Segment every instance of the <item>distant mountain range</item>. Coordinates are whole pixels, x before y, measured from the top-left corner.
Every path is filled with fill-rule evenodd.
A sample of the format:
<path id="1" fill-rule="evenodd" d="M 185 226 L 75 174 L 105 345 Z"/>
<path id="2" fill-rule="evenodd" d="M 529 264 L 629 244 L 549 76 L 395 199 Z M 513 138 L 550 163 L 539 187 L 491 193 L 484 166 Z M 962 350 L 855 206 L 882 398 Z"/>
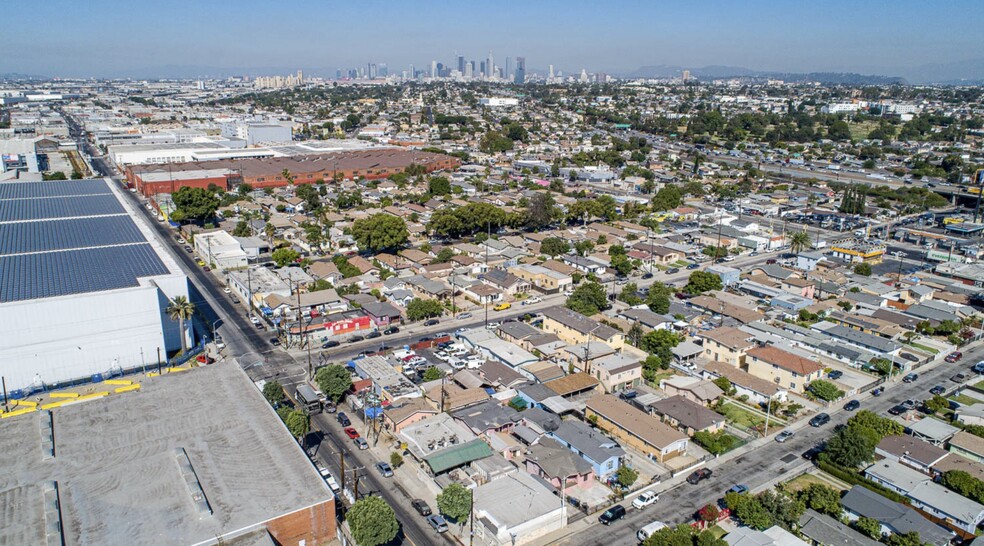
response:
<path id="1" fill-rule="evenodd" d="M 904 78 L 895 76 L 865 75 L 854 73 L 815 72 L 811 73 L 789 73 L 754 70 L 742 67 L 720 66 L 713 65 L 699 68 L 689 68 L 690 75 L 700 80 L 735 78 L 768 79 L 778 79 L 789 82 L 795 82 L 814 81 L 827 84 L 862 85 L 880 85 L 903 84 L 907 82 Z M 630 78 L 668 78 L 681 77 L 685 68 L 671 65 L 643 66 L 623 76 Z"/>

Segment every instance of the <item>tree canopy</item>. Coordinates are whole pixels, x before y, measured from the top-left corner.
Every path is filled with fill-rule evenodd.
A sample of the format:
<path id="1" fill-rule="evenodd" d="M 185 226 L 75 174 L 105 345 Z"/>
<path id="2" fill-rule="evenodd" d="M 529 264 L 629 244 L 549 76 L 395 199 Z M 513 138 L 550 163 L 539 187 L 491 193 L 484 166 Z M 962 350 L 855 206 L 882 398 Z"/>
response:
<path id="1" fill-rule="evenodd" d="M 346 367 L 339 365 L 330 365 L 318 369 L 315 375 L 315 381 L 322 392 L 335 403 L 339 402 L 347 391 L 352 387 L 351 375 Z"/>
<path id="2" fill-rule="evenodd" d="M 403 219 L 386 213 L 380 213 L 366 218 L 356 220 L 351 227 L 352 235 L 359 245 L 360 249 L 376 252 L 398 249 L 407 243 L 409 239 L 409 233 Z"/>
<path id="3" fill-rule="evenodd" d="M 407 319 L 411 321 L 416 321 L 439 316 L 443 314 L 444 308 L 442 304 L 437 300 L 431 299 L 414 298 L 409 303 L 406 308 Z"/>
<path id="4" fill-rule="evenodd" d="M 359 546 L 379 546 L 394 540 L 399 530 L 399 524 L 392 508 L 380 497 L 374 495 L 365 497 L 355 502 L 347 512 L 345 518 L 351 529 L 353 537 Z"/>
<path id="5" fill-rule="evenodd" d="M 283 247 L 275 250 L 271 253 L 271 258 L 278 267 L 284 267 L 295 262 L 300 256 L 299 252 L 289 247 Z"/>
<path id="6" fill-rule="evenodd" d="M 716 274 L 699 270 L 695 270 L 690 275 L 687 284 L 684 289 L 688 294 L 701 294 L 708 291 L 721 290 L 723 286 L 720 276 Z"/>
<path id="7" fill-rule="evenodd" d="M 604 288 L 600 284 L 593 282 L 586 282 L 574 290 L 574 292 L 567 299 L 565 304 L 568 308 L 585 315 L 590 316 L 608 308 L 609 306 L 607 295 Z"/>
<path id="8" fill-rule="evenodd" d="M 203 188 L 187 187 L 183 187 L 172 193 L 172 200 L 176 208 L 176 212 L 185 218 L 203 221 L 213 217 L 220 204 L 219 198 L 209 191 Z"/>
<path id="9" fill-rule="evenodd" d="M 457 522 L 463 522 L 467 518 L 471 511 L 472 497 L 472 491 L 457 483 L 451 483 L 436 497 L 437 505 L 440 512 L 449 518 Z"/>

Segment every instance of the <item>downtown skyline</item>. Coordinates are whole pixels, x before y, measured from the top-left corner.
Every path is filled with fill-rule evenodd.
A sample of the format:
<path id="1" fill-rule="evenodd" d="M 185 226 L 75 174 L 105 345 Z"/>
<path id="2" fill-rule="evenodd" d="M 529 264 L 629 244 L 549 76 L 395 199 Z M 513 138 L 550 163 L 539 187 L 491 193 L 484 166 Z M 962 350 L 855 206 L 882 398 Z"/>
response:
<path id="1" fill-rule="evenodd" d="M 867 6 L 869 17 L 848 2 L 832 2 L 819 6 L 777 6 L 769 2 L 704 2 L 697 11 L 687 3 L 656 5 L 632 2 L 601 8 L 594 4 L 545 2 L 529 5 L 508 2 L 480 14 L 451 4 L 303 3 L 271 7 L 256 1 L 200 4 L 178 0 L 164 7 L 99 0 L 82 5 L 56 0 L 38 6 L 19 1 L 5 7 L 6 24 L 0 23 L 0 46 L 7 54 L 0 62 L 0 72 L 60 77 L 196 77 L 240 74 L 265 75 L 300 69 L 313 76 L 334 77 L 335 71 L 375 63 L 405 71 L 410 64 L 428 71 L 432 60 L 453 66 L 456 54 L 478 62 L 491 49 L 500 58 L 526 56 L 528 72 L 545 72 L 549 64 L 566 73 L 583 70 L 620 75 L 630 74 L 642 67 L 666 65 L 681 67 L 729 66 L 768 72 L 849 72 L 903 77 L 913 81 L 984 77 L 981 37 L 974 24 L 984 18 L 984 5 L 958 1 L 926 11 L 920 3 L 905 1 Z M 20 20 L 44 21 L 42 26 L 14 24 Z"/>

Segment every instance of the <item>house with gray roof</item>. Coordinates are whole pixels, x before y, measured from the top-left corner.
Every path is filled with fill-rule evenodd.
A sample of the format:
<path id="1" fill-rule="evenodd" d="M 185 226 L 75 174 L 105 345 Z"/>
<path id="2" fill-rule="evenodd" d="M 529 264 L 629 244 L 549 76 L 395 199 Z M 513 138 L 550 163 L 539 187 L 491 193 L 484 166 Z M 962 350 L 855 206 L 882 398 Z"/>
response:
<path id="1" fill-rule="evenodd" d="M 952 532 L 930 521 L 911 508 L 900 503 L 895 502 L 864 487 L 856 485 L 841 498 L 841 504 L 844 510 L 844 515 L 852 522 L 864 517 L 877 520 L 881 525 L 881 532 L 885 535 L 918 532 L 921 542 L 940 546 L 948 545 L 953 536 Z"/>
<path id="2" fill-rule="evenodd" d="M 521 420 L 520 413 L 508 405 L 501 405 L 498 400 L 491 399 L 479 404 L 457 411 L 452 414 L 454 418 L 467 426 L 477 435 L 487 435 L 494 431 L 506 431 L 512 427 Z"/>
<path id="3" fill-rule="evenodd" d="M 540 439 L 528 447 L 524 461 L 526 471 L 544 479 L 557 489 L 568 489 L 592 481 L 594 477 L 593 465 L 553 438 L 546 437 Z"/>
<path id="4" fill-rule="evenodd" d="M 572 420 L 565 420 L 560 423 L 555 431 L 547 432 L 548 436 L 556 440 L 588 462 L 592 467 L 595 475 L 602 479 L 617 471 L 621 464 L 626 452 L 617 442 L 601 432 L 580 421 Z"/>
<path id="5" fill-rule="evenodd" d="M 799 519 L 799 532 L 814 544 L 822 546 L 883 546 L 880 542 L 871 539 L 839 521 L 808 508 Z"/>

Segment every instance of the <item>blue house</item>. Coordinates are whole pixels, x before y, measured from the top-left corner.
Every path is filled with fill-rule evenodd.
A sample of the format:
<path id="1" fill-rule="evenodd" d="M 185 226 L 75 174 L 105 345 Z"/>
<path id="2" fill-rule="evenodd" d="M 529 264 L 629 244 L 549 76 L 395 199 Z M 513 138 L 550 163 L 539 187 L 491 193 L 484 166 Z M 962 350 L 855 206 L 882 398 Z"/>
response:
<path id="1" fill-rule="evenodd" d="M 594 429 L 582 422 L 568 420 L 560 423 L 556 430 L 547 434 L 591 464 L 596 476 L 600 479 L 605 478 L 618 470 L 626 453 L 619 444 L 598 430 Z"/>

